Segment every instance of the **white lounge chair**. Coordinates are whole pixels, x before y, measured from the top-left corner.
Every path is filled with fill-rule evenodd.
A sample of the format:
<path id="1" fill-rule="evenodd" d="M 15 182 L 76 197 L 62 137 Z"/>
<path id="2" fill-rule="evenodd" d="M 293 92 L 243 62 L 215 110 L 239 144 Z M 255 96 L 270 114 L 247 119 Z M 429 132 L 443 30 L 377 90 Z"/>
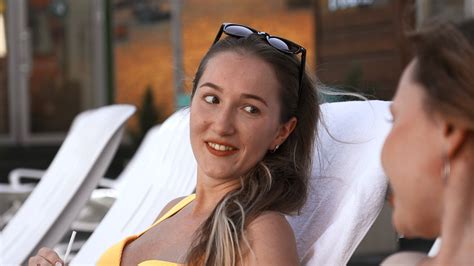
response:
<path id="1" fill-rule="evenodd" d="M 288 218 L 295 231 L 298 245 L 298 250 L 302 263 L 308 265 L 345 265 L 358 244 L 369 229 L 379 212 L 383 204 L 387 181 L 380 166 L 380 150 L 389 126 L 386 120 L 389 102 L 367 101 L 324 104 L 321 107 L 327 130 L 322 126 L 319 127 L 319 138 L 314 161 L 311 195 L 300 216 Z M 167 202 L 174 198 L 192 193 L 195 185 L 196 164 L 191 149 L 189 137 L 189 110 L 178 112 L 171 117 L 158 129 L 152 129 L 129 165 L 121 176 L 124 185 L 115 204 L 70 264 L 93 264 L 108 247 L 129 235 L 137 233 L 150 225 Z"/>
<path id="2" fill-rule="evenodd" d="M 321 105 L 321 120 L 313 164 L 312 176 L 310 182 L 310 191 L 308 200 L 300 215 L 287 218 L 294 229 L 297 242 L 298 251 L 302 265 L 346 265 L 357 247 L 372 225 L 383 206 L 387 185 L 387 180 L 382 169 L 380 161 L 380 154 L 383 143 L 391 125 L 386 120 L 391 117 L 388 111 L 389 102 L 377 101 L 359 101 L 331 103 Z"/>
<path id="3" fill-rule="evenodd" d="M 84 112 L 76 117 L 60 149 L 44 175 L 18 211 L 2 231 L 0 235 L 0 265 L 18 265 L 26 262 L 28 257 L 40 247 L 45 246 L 54 246 L 63 236 L 67 231 L 80 210 L 89 198 L 91 193 L 103 175 L 113 156 L 119 144 L 124 129 L 124 125 L 127 120 L 134 112 L 135 108 L 129 105 L 114 105 Z"/>
<path id="4" fill-rule="evenodd" d="M 191 148 L 189 134 L 189 110 L 185 109 L 176 113 L 159 127 L 155 127 L 148 132 L 139 149 L 124 171 L 119 177 L 121 181 L 117 200 L 91 236 L 72 260 L 70 264 L 75 265 L 93 264 L 107 248 L 125 237 L 146 229 L 157 217 L 162 208 L 172 199 L 192 193 L 196 184 L 196 163 Z"/>
<path id="5" fill-rule="evenodd" d="M 34 180 L 39 181 L 47 170 L 27 168 L 16 168 L 9 173 L 9 184 L 0 184 L 0 197 L 4 203 L 0 205 L 0 229 L 4 227 L 18 210 L 23 202 L 34 189 L 34 183 L 23 183 L 23 180 Z M 98 186 L 102 187 L 94 190 L 90 198 L 71 226 L 71 229 L 79 232 L 92 233 L 115 201 L 120 184 L 120 179 L 112 179 L 104 177 L 99 180 Z"/>
<path id="6" fill-rule="evenodd" d="M 433 244 L 428 253 L 429 258 L 430 257 L 434 257 L 437 256 L 439 252 L 441 247 L 441 243 L 442 241 L 441 237 L 438 237 Z"/>

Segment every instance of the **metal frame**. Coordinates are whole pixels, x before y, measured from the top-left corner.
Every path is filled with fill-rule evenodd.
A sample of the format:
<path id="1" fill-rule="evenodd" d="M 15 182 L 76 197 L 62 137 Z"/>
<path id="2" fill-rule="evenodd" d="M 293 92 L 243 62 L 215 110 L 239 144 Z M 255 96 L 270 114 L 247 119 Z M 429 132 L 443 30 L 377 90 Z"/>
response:
<path id="1" fill-rule="evenodd" d="M 468 18 L 474 18 L 474 1 L 470 0 L 464 0 L 465 6 L 464 4 L 465 13 L 465 17 Z"/>
<path id="2" fill-rule="evenodd" d="M 67 133 L 32 133 L 30 126 L 31 119 L 30 115 L 29 78 L 32 66 L 31 37 L 27 24 L 28 13 L 27 4 L 27 0 L 7 0 L 7 8 L 6 13 L 7 27 L 6 31 L 8 55 L 8 90 L 9 112 L 9 124 L 10 134 L 4 137 L 0 134 L 0 144 L 13 144 L 24 145 L 47 144 L 56 144 L 62 142 Z M 92 28 L 93 50 L 92 62 L 93 82 L 94 104 L 89 108 L 105 105 L 107 102 L 107 85 L 106 72 L 107 68 L 106 63 L 105 9 L 104 0 L 91 0 L 91 12 L 93 20 Z"/>
<path id="3" fill-rule="evenodd" d="M 424 20 L 430 16 L 431 15 L 430 13 L 432 2 L 431 0 L 416 0 L 417 20 L 417 26 L 420 27 Z M 463 11 L 464 9 L 464 15 L 463 13 L 465 19 L 474 17 L 474 1 L 472 0 L 464 0 Z"/>
<path id="4" fill-rule="evenodd" d="M 10 103 L 11 94 L 12 94 L 9 87 L 6 88 L 7 91 L 8 111 L 8 131 L 5 133 L 0 133 L 0 144 L 12 143 L 14 139 L 13 136 L 15 135 L 11 132 L 13 132 L 12 117 L 12 107 Z M 4 12 L 4 36 L 7 41 L 7 37 L 9 30 L 7 27 L 11 23 L 7 23 L 8 18 L 10 14 L 7 14 L 7 9 L 5 9 Z M 7 71 L 6 76 L 7 74 L 7 87 L 9 83 L 9 63 L 8 61 L 10 57 L 9 53 L 11 48 L 9 43 L 5 43 L 6 47 L 7 55 L 6 53 L 7 59 L 7 63 L 6 61 L 7 66 L 6 71 Z M 8 5 L 7 1 L 5 0 L 5 4 L 4 2 L 5 7 Z"/>
<path id="5" fill-rule="evenodd" d="M 91 12 L 93 15 L 94 24 L 93 31 L 93 43 L 94 51 L 93 49 L 94 56 L 92 57 L 96 60 L 93 65 L 93 74 L 94 72 L 93 81 L 96 95 L 95 96 L 96 101 L 96 105 L 99 106 L 107 104 L 107 72 L 107 62 L 106 58 L 107 54 L 106 47 L 107 47 L 106 42 L 106 31 L 107 29 L 105 25 L 106 19 L 105 0 L 92 0 L 93 2 L 91 6 L 92 8 Z"/>
<path id="6" fill-rule="evenodd" d="M 25 125 L 24 116 L 19 110 L 26 108 L 25 101 L 20 100 L 24 94 L 24 89 L 26 78 L 29 74 L 30 66 L 28 59 L 28 41 L 29 33 L 22 30 L 27 26 L 24 24 L 26 20 L 26 4 L 25 0 L 6 0 L 6 34 L 8 54 L 7 53 L 8 60 L 7 64 L 8 68 L 8 95 L 9 125 L 10 133 L 9 137 L 3 139 L 2 143 L 21 143 L 25 136 L 21 128 Z"/>

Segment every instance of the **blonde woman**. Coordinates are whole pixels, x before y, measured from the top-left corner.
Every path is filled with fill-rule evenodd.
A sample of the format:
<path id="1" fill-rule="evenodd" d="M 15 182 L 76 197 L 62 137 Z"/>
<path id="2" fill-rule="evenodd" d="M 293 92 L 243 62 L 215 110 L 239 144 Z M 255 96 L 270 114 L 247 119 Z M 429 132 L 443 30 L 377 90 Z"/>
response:
<path id="1" fill-rule="evenodd" d="M 297 212 L 305 202 L 307 191 L 307 182 L 310 171 L 313 144 L 319 114 L 318 101 L 314 83 L 305 70 L 305 49 L 293 42 L 258 31 L 244 25 L 225 23 L 221 27 L 212 46 L 202 60 L 194 80 L 190 110 L 191 145 L 198 165 L 196 193 L 185 198 L 173 200 L 162 212 L 156 223 L 144 232 L 130 237 L 118 243 L 103 254 L 98 264 L 103 265 L 268 265 L 298 265 L 298 260 L 294 233 L 283 215 Z M 30 265 L 62 263 L 57 255 L 49 249 L 43 249 L 34 257 L 30 259 Z M 224 33 L 227 37 L 220 39 Z"/>

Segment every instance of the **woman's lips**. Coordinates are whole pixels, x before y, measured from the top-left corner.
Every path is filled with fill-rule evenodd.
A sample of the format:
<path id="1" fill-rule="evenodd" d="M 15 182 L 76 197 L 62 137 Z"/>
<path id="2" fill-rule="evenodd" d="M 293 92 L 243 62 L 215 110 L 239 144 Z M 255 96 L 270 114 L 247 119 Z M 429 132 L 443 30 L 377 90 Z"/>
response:
<path id="1" fill-rule="evenodd" d="M 205 142 L 206 146 L 210 153 L 216 156 L 229 156 L 235 154 L 238 150 L 237 148 L 233 146 L 209 141 L 210 142 Z"/>

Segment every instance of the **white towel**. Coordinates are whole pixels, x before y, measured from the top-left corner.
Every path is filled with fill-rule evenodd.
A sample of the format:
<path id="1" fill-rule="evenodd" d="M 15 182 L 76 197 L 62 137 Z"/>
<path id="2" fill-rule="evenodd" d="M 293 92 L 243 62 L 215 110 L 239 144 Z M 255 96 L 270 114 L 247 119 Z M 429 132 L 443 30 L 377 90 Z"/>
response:
<path id="1" fill-rule="evenodd" d="M 300 260 L 303 265 L 345 265 L 373 223 L 382 208 L 387 186 L 387 180 L 383 172 L 380 161 L 380 154 L 383 143 L 391 125 L 386 121 L 390 116 L 388 109 L 389 102 L 377 101 L 357 101 L 325 104 L 321 105 L 322 115 L 316 146 L 308 200 L 299 216 L 287 217 L 295 232 Z"/>

